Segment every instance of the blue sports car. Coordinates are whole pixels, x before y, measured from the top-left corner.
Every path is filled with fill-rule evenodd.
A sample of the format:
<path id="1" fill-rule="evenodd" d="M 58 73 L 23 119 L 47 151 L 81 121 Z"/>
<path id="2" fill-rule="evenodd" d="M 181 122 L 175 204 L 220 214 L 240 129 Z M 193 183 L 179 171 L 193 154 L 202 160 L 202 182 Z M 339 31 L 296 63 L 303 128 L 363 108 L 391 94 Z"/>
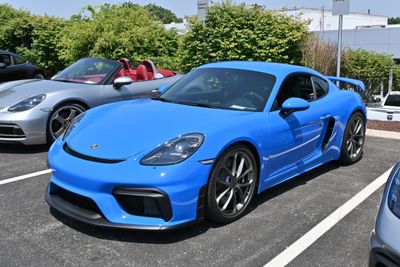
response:
<path id="1" fill-rule="evenodd" d="M 229 223 L 244 215 L 252 199 L 256 194 L 327 162 L 335 160 L 348 164 L 358 161 L 362 155 L 365 138 L 366 110 L 359 93 L 339 89 L 331 80 L 346 82 L 364 89 L 362 82 L 353 79 L 327 77 L 307 68 L 283 64 L 254 62 L 221 62 L 202 66 L 194 70 L 169 87 L 161 87 L 158 98 L 128 101 L 105 105 L 88 111 L 76 117 L 62 136 L 56 140 L 49 152 L 49 164 L 53 172 L 46 194 L 46 200 L 52 208 L 74 219 L 98 226 L 150 230 L 166 230 L 189 224 L 207 218 L 220 223 Z"/>

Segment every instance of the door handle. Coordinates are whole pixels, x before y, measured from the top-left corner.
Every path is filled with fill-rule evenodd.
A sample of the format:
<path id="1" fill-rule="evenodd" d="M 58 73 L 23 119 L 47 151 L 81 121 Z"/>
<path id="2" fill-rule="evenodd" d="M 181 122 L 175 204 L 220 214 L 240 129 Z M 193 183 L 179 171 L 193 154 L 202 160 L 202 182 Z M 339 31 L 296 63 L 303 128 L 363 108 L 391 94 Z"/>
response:
<path id="1" fill-rule="evenodd" d="M 326 120 L 331 118 L 332 116 L 329 114 L 325 114 L 321 116 L 320 119 L 322 120 Z"/>

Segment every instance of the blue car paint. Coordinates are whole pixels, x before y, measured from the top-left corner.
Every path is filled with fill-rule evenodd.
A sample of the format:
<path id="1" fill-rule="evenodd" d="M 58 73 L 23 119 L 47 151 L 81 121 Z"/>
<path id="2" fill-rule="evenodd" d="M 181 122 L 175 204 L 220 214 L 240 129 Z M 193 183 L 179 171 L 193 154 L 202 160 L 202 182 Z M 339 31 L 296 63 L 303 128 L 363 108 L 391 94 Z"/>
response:
<path id="1" fill-rule="evenodd" d="M 217 159 L 226 148 L 238 142 L 244 142 L 253 148 L 257 153 L 260 170 L 258 193 L 318 166 L 339 158 L 343 135 L 346 124 L 351 114 L 357 110 L 365 114 L 365 108 L 360 96 L 356 93 L 338 89 L 333 83 L 317 72 L 306 68 L 284 64 L 252 62 L 225 62 L 205 65 L 200 68 L 235 68 L 269 73 L 276 76 L 276 82 L 263 112 L 254 112 L 204 108 L 157 101 L 148 99 L 120 102 L 99 107 L 88 111 L 78 125 L 65 140 L 71 148 L 87 156 L 109 159 L 126 159 L 118 164 L 103 164 L 85 160 L 71 156 L 63 150 L 64 140 L 58 139 L 49 150 L 49 163 L 53 171 L 51 182 L 65 189 L 94 200 L 108 221 L 117 224 L 128 224 L 148 226 L 173 226 L 196 220 L 199 190 L 207 184 L 212 168 L 212 164 L 206 165 L 199 162 L 203 160 Z M 319 100 L 311 102 L 307 110 L 295 112 L 284 119 L 277 111 L 271 111 L 272 105 L 282 83 L 291 73 L 306 73 L 322 78 L 329 83 L 329 93 Z M 172 219 L 167 222 L 159 218 L 128 215 L 119 205 L 111 194 L 115 186 L 143 187 L 160 189 L 167 193 L 171 201 L 173 213 Z M 205 137 L 205 141 L 198 151 L 186 160 L 178 164 L 166 166 L 144 166 L 139 164 L 140 160 L 159 145 L 180 135 L 190 133 L 202 133 Z M 325 150 L 321 150 L 322 140 L 331 119 L 335 120 L 333 132 Z M 96 150 L 90 147 L 94 144 L 100 144 Z"/>
<path id="2" fill-rule="evenodd" d="M 365 85 L 362 81 L 354 79 L 341 77 L 327 76 L 326 76 L 330 81 L 334 82 L 338 81 L 339 82 L 356 86 L 363 91 L 365 91 L 366 90 Z"/>

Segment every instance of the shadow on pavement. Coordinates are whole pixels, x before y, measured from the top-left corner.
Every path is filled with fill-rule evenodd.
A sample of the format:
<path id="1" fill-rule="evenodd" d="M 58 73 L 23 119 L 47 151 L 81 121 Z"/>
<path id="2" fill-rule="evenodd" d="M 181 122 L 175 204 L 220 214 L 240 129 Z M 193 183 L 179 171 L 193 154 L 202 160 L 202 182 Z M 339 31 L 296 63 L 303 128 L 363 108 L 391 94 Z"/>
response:
<path id="1" fill-rule="evenodd" d="M 34 154 L 46 152 L 48 151 L 49 147 L 48 145 L 39 145 L 27 146 L 20 144 L 0 144 L 0 153 L 17 154 Z"/>

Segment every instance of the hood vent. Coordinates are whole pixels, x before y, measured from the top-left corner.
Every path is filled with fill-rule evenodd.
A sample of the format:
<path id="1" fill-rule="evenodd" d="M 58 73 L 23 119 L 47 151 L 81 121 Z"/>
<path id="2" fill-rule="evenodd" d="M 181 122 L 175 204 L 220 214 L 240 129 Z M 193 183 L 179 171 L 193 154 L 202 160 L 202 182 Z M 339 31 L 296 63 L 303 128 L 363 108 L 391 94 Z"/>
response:
<path id="1" fill-rule="evenodd" d="M 101 163 L 113 164 L 118 163 L 125 161 L 124 159 L 106 159 L 94 157 L 82 154 L 74 150 L 65 142 L 63 146 L 64 151 L 73 156 L 78 158 L 90 161 Z"/>

